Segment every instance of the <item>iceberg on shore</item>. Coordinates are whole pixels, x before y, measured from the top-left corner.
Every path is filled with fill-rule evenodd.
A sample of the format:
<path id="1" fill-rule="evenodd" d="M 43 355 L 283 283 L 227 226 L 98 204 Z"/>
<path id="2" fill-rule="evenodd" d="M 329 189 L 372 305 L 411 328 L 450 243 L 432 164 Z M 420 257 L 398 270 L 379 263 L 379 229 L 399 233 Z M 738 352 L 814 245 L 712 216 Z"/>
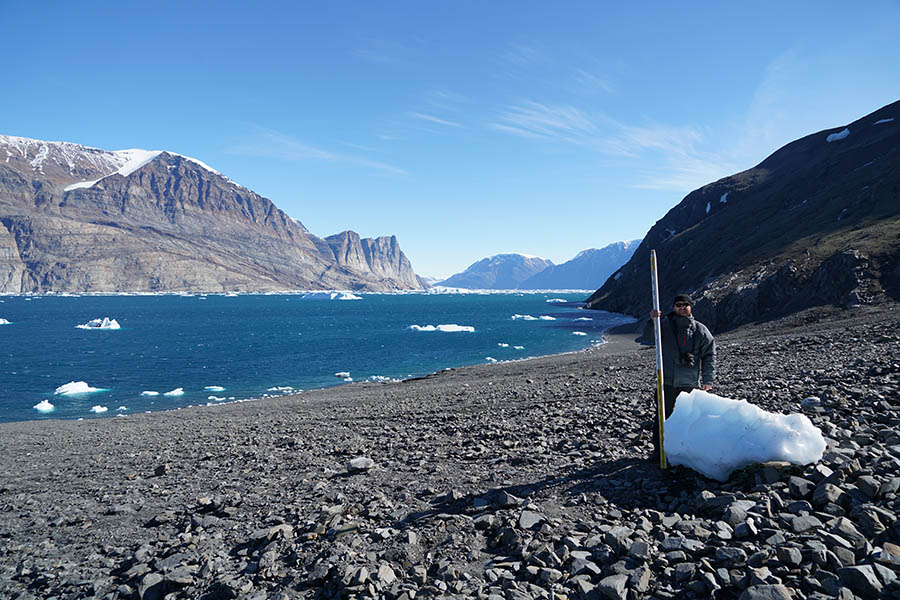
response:
<path id="1" fill-rule="evenodd" d="M 664 447 L 668 464 L 686 466 L 712 479 L 725 482 L 733 471 L 751 464 L 772 461 L 784 461 L 800 465 L 810 464 L 820 460 L 827 445 L 821 432 L 804 414 L 787 415 L 767 412 L 743 400 L 733 400 L 696 389 L 689 393 L 682 393 L 678 396 L 673 413 L 664 423 Z"/>
<path id="2" fill-rule="evenodd" d="M 55 410 L 55 406 L 45 399 L 40 402 L 32 407 L 36 410 L 40 412 L 51 412 Z"/>
<path id="3" fill-rule="evenodd" d="M 108 317 L 93 319 L 84 324 L 77 325 L 76 327 L 80 329 L 92 329 L 115 330 L 120 329 L 120 325 L 115 319 L 111 319 Z"/>
<path id="4" fill-rule="evenodd" d="M 302 299 L 307 300 L 361 300 L 362 298 L 350 292 L 343 291 L 341 292 L 334 291 L 332 292 L 311 292 L 302 296 Z"/>
<path id="5" fill-rule="evenodd" d="M 102 389 L 89 386 L 85 381 L 72 381 L 56 388 L 53 395 L 69 395 L 84 394 L 102 391 Z"/>

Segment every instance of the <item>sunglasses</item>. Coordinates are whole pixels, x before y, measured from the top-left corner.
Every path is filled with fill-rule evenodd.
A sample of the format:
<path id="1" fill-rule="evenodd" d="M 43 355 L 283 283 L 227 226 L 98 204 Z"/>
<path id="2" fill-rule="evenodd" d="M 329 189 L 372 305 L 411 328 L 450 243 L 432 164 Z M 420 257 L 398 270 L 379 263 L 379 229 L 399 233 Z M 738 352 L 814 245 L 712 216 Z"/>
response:
<path id="1" fill-rule="evenodd" d="M 688 307 L 692 305 L 689 303 L 683 302 L 679 302 L 674 304 L 674 307 L 679 308 Z"/>

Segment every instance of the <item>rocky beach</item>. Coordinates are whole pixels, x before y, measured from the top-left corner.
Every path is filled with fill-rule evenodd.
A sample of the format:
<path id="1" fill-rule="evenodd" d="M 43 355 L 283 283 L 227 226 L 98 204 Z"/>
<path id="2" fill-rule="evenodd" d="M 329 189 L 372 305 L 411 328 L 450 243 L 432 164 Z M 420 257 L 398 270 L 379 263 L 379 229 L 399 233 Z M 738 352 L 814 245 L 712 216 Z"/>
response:
<path id="1" fill-rule="evenodd" d="M 772 463 L 747 467 L 720 484 L 679 466 L 661 472 L 651 449 L 654 350 L 632 343 L 633 334 L 613 334 L 608 344 L 582 352 L 446 371 L 400 383 L 363 383 L 244 403 L 93 420 L 24 422 L 0 425 L 0 598 L 205 598 L 209 599 L 370 598 L 600 599 L 685 598 L 803 599 L 900 598 L 900 320 L 895 303 L 846 309 L 819 308 L 719 335 L 719 395 L 749 401 L 769 411 L 806 414 L 829 441 L 821 462 L 806 466 Z"/>

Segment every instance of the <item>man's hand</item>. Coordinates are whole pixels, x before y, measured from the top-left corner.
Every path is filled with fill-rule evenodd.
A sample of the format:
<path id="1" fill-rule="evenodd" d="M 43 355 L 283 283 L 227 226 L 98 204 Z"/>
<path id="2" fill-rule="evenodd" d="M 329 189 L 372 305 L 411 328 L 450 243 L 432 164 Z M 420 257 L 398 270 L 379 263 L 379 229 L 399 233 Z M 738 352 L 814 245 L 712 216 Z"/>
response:
<path id="1" fill-rule="evenodd" d="M 656 319 L 662 316 L 662 312 L 654 309 L 650 311 L 650 318 L 652 319 Z"/>
<path id="2" fill-rule="evenodd" d="M 712 387 L 710 384 L 703 384 L 701 387 L 703 391 L 710 391 Z"/>

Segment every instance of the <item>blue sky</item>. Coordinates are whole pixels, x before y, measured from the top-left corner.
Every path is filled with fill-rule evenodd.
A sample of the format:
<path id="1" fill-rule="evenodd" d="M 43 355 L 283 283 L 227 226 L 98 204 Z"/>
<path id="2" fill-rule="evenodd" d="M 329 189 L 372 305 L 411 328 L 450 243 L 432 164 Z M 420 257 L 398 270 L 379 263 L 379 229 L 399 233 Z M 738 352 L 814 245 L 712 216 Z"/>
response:
<path id="1" fill-rule="evenodd" d="M 0 108 L 0 133 L 114 149 L 164 149 L 195 157 L 270 199 L 321 237 L 351 228 L 365 237 L 395 234 L 418 274 L 447 277 L 486 255 L 515 251 L 564 262 L 583 249 L 640 237 L 691 189 L 754 165 L 783 144 L 809 133 L 845 124 L 900 97 L 900 2 L 650 2 L 646 3 L 457 1 L 361 2 L 29 2 L 0 0 L 0 37 L 6 50 Z"/>

